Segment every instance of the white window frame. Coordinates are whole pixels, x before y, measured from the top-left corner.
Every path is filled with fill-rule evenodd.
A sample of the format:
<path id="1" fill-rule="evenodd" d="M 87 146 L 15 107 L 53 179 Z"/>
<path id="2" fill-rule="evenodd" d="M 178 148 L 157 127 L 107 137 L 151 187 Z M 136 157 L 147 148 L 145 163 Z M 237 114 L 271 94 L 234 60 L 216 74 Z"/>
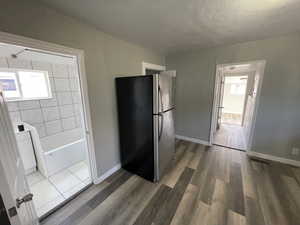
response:
<path id="1" fill-rule="evenodd" d="M 49 75 L 48 71 L 37 70 L 29 69 L 10 68 L 0 68 L 0 72 L 11 72 L 15 73 L 16 77 L 17 84 L 20 93 L 20 97 L 15 97 L 5 98 L 5 99 L 7 102 L 20 101 L 36 100 L 51 99 L 53 96 L 50 83 Z M 45 75 L 46 80 L 46 84 L 49 95 L 48 97 L 40 97 L 24 98 L 23 96 L 21 83 L 19 77 L 19 72 L 35 72 L 44 73 Z"/>

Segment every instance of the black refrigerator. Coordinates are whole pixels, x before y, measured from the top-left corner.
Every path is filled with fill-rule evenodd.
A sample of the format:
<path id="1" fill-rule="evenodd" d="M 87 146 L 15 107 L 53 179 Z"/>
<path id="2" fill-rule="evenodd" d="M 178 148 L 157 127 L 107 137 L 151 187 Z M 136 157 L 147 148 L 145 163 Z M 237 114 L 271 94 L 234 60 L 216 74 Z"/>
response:
<path id="1" fill-rule="evenodd" d="M 122 168 L 130 172 L 138 175 L 148 180 L 156 182 L 160 180 L 173 157 L 175 152 L 174 115 L 175 103 L 174 105 L 175 91 L 175 87 L 176 71 L 164 71 L 159 74 L 124 77 L 120 77 L 116 78 L 117 105 L 118 109 L 119 140 L 120 144 L 120 153 Z"/>

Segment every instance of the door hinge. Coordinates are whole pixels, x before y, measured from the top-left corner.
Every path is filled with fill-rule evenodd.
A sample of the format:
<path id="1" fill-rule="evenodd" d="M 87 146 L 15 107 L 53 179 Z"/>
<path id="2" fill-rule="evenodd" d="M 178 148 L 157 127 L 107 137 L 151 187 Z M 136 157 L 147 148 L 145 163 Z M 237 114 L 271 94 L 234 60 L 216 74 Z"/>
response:
<path id="1" fill-rule="evenodd" d="M 9 209 L 8 210 L 9 217 L 13 217 L 17 215 L 18 214 L 17 211 L 16 207 L 13 207 Z"/>

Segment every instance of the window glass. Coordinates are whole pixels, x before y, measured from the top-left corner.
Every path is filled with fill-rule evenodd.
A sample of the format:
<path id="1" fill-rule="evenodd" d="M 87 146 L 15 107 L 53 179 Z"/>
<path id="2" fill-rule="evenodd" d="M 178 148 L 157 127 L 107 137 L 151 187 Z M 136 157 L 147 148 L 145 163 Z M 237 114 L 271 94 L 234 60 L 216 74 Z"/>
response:
<path id="1" fill-rule="evenodd" d="M 23 98 L 27 99 L 36 98 L 43 98 L 50 97 L 49 95 L 48 84 L 48 80 L 44 73 L 42 72 L 28 71 L 20 71 L 18 72 L 19 76 L 20 84 L 22 90 Z"/>
<path id="2" fill-rule="evenodd" d="M 17 80 L 16 73 L 14 72 L 0 72 L 0 82 L 2 85 L 4 96 L 6 98 L 19 98 L 21 97 L 19 88 Z"/>
<path id="3" fill-rule="evenodd" d="M 244 95 L 246 90 L 246 85 L 244 84 L 231 84 L 230 90 L 230 94 L 235 95 Z"/>
<path id="4" fill-rule="evenodd" d="M 3 88 L 4 96 L 6 100 L 13 101 L 25 100 L 36 99 L 40 99 L 51 98 L 51 90 L 48 76 L 48 72 L 44 71 L 40 71 L 20 70 L 9 69 L 8 71 L 0 71 L 0 82 Z"/>
<path id="5" fill-rule="evenodd" d="M 247 85 L 247 76 L 226 76 L 225 79 L 225 84 L 229 84 L 230 86 L 230 94 L 233 95 L 244 95 L 246 91 Z"/>

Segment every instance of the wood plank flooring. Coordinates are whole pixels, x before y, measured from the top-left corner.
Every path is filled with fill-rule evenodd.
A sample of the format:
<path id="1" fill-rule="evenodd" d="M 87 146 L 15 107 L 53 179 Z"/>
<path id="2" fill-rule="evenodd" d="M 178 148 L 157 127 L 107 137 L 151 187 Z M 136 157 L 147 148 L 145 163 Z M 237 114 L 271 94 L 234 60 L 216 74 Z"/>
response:
<path id="1" fill-rule="evenodd" d="M 241 150 L 246 150 L 246 145 L 245 140 L 243 127 L 238 125 L 226 124 L 222 123 L 219 130 L 216 133 L 214 139 L 214 144 L 226 147 L 233 148 Z"/>
<path id="2" fill-rule="evenodd" d="M 45 225 L 179 225 L 300 225 L 300 168 L 290 166 L 258 159 L 250 159 L 242 152 L 215 146 L 209 148 L 202 145 L 181 141 L 176 141 L 176 153 L 173 161 L 162 180 L 158 183 L 151 183 L 122 169 L 98 185 L 93 186 L 74 199 L 68 204 L 41 222 Z"/>

